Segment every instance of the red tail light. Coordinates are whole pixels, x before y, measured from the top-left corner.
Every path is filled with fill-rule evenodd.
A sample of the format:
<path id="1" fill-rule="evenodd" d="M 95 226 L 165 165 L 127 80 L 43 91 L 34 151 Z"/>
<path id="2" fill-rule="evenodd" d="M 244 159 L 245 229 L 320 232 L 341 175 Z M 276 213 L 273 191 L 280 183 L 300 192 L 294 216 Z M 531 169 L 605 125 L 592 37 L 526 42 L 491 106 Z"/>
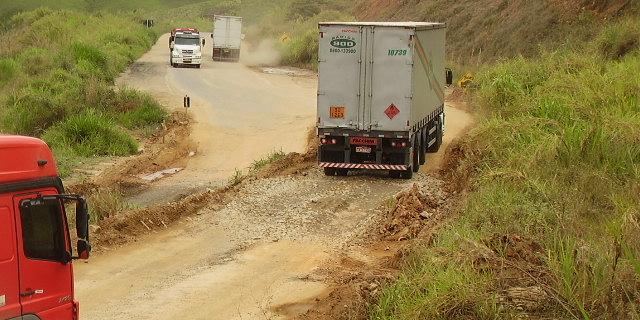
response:
<path id="1" fill-rule="evenodd" d="M 408 142 L 404 140 L 392 140 L 391 142 L 391 146 L 395 148 L 405 148 L 408 146 Z"/>
<path id="2" fill-rule="evenodd" d="M 325 145 L 334 145 L 338 143 L 338 140 L 335 138 L 322 138 L 321 141 L 322 144 Z"/>

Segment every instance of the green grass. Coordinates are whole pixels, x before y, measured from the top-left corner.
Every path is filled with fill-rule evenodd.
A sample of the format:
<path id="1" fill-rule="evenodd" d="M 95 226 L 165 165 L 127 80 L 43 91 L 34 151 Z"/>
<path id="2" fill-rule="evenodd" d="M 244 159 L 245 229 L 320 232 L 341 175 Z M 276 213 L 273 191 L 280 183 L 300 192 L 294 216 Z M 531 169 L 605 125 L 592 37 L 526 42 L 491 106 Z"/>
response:
<path id="1" fill-rule="evenodd" d="M 158 34 L 154 31 L 143 27 L 134 15 L 101 13 L 93 15 L 77 11 L 41 9 L 16 14 L 6 21 L 6 31 L 0 33 L 0 41 L 5 44 L 0 49 L 0 131 L 4 132 L 42 137 L 52 145 L 63 174 L 69 174 L 82 157 L 108 155 L 128 155 L 137 152 L 137 144 L 130 134 L 149 128 L 163 121 L 167 114 L 160 105 L 149 96 L 130 89 L 115 90 L 114 79 L 131 63 L 151 47 Z"/>
<path id="2" fill-rule="evenodd" d="M 542 313 L 552 318 L 608 319 L 640 319 L 640 223 L 640 83 L 640 20 L 624 19 L 606 27 L 600 36 L 582 49 L 543 53 L 539 58 L 515 58 L 482 68 L 474 85 L 475 103 L 481 107 L 481 122 L 462 142 L 463 157 L 458 171 L 460 178 L 471 172 L 469 196 L 461 216 L 443 228 L 431 249 L 418 251 L 419 259 L 428 264 L 411 264 L 404 270 L 399 282 L 385 290 L 383 298 L 370 312 L 371 319 L 457 318 L 446 316 L 451 307 L 440 302 L 444 296 L 471 302 L 465 309 L 473 311 L 471 318 L 488 318 L 523 317 L 522 311 L 502 304 L 496 310 L 482 302 L 510 287 L 531 285 L 531 277 L 518 271 L 519 277 L 508 278 L 500 267 L 483 268 L 472 262 L 451 258 L 460 253 L 474 256 L 468 245 L 461 245 L 449 239 L 464 239 L 463 243 L 485 243 L 497 235 L 517 235 L 538 244 L 542 250 L 536 254 L 541 263 L 516 261 L 521 267 L 542 270 L 547 275 L 535 278 L 552 298 Z M 512 257 L 497 248 L 487 245 L 497 256 L 498 261 L 511 261 Z M 458 281 L 456 286 L 445 285 L 454 280 Z M 435 287 L 432 281 L 445 283 Z M 478 280 L 461 281 L 469 277 Z"/>
<path id="3" fill-rule="evenodd" d="M 263 168 L 270 164 L 283 158 L 284 158 L 285 154 L 282 150 L 278 151 L 275 151 L 271 153 L 265 157 L 261 159 L 255 160 L 252 164 L 250 169 L 253 171 L 258 171 Z"/>
<path id="4" fill-rule="evenodd" d="M 54 149 L 70 146 L 77 155 L 85 157 L 98 156 L 123 156 L 133 154 L 137 152 L 138 148 L 137 142 L 129 135 L 116 126 L 113 120 L 90 109 L 81 114 L 70 116 L 63 121 L 51 127 L 44 133 L 42 137 Z"/>

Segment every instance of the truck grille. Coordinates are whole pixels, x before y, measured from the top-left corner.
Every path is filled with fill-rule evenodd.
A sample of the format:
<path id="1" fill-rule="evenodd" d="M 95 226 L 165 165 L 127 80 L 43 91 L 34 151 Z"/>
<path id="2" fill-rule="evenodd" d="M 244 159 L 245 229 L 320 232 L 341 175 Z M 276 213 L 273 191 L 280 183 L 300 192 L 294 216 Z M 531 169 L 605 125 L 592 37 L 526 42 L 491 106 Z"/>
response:
<path id="1" fill-rule="evenodd" d="M 182 50 L 182 53 L 185 54 L 193 54 L 194 51 L 192 50 Z"/>

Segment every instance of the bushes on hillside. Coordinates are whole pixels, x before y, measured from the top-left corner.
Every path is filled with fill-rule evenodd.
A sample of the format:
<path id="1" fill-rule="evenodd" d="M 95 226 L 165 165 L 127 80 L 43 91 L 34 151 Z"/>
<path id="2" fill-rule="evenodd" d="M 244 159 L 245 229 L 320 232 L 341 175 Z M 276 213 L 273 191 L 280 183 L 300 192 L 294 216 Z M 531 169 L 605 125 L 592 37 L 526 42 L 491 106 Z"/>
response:
<path id="1" fill-rule="evenodd" d="M 605 58 L 612 59 L 618 59 L 633 51 L 638 49 L 640 46 L 640 21 L 630 18 L 620 23 L 606 27 L 602 33 L 598 38 L 596 42 L 598 48 Z"/>
<path id="2" fill-rule="evenodd" d="M 20 65 L 13 59 L 8 58 L 6 59 L 0 59 L 0 88 L 5 84 L 14 78 L 19 72 Z"/>
<path id="3" fill-rule="evenodd" d="M 297 20 L 291 28 L 296 31 L 291 34 L 291 39 L 281 46 L 282 60 L 284 64 L 297 66 L 308 67 L 316 70 L 318 66 L 318 23 L 322 21 L 353 21 L 354 17 L 339 11 L 329 10 L 321 11 L 306 19 L 301 19 L 300 12 L 293 9 L 289 17 Z M 305 14 L 311 14 L 316 11 L 310 9 L 304 9 Z"/>
<path id="4" fill-rule="evenodd" d="M 137 143 L 133 138 L 123 131 L 118 128 L 112 119 L 92 109 L 90 109 L 81 114 L 71 116 L 50 128 L 43 134 L 42 138 L 54 148 L 63 148 L 68 145 L 77 155 L 86 157 L 106 155 L 117 156 L 129 155 L 137 152 Z"/>
<path id="5" fill-rule="evenodd" d="M 62 159 L 62 168 L 68 172 L 69 166 L 63 161 L 71 161 L 76 156 L 111 155 L 126 155 L 137 151 L 135 140 L 122 127 L 132 130 L 140 129 L 163 121 L 166 113 L 159 104 L 150 97 L 132 90 L 113 90 L 113 80 L 130 63 L 151 47 L 155 40 L 155 34 L 136 22 L 132 18 L 101 13 L 97 15 L 62 10 L 38 9 L 15 15 L 8 23 L 9 29 L 0 35 L 0 41 L 9 45 L 0 47 L 0 120 L 0 131 L 43 137 L 54 146 L 57 156 Z M 2 90 L 10 81 L 12 89 Z"/>

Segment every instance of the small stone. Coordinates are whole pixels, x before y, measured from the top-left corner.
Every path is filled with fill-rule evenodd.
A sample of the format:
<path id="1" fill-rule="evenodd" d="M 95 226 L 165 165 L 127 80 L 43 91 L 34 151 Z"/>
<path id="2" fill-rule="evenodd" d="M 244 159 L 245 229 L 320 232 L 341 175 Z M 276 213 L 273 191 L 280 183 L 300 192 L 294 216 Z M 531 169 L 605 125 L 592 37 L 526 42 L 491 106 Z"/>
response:
<path id="1" fill-rule="evenodd" d="M 430 219 L 433 215 L 435 213 L 431 212 L 424 211 L 420 213 L 419 216 L 424 219 Z"/>

